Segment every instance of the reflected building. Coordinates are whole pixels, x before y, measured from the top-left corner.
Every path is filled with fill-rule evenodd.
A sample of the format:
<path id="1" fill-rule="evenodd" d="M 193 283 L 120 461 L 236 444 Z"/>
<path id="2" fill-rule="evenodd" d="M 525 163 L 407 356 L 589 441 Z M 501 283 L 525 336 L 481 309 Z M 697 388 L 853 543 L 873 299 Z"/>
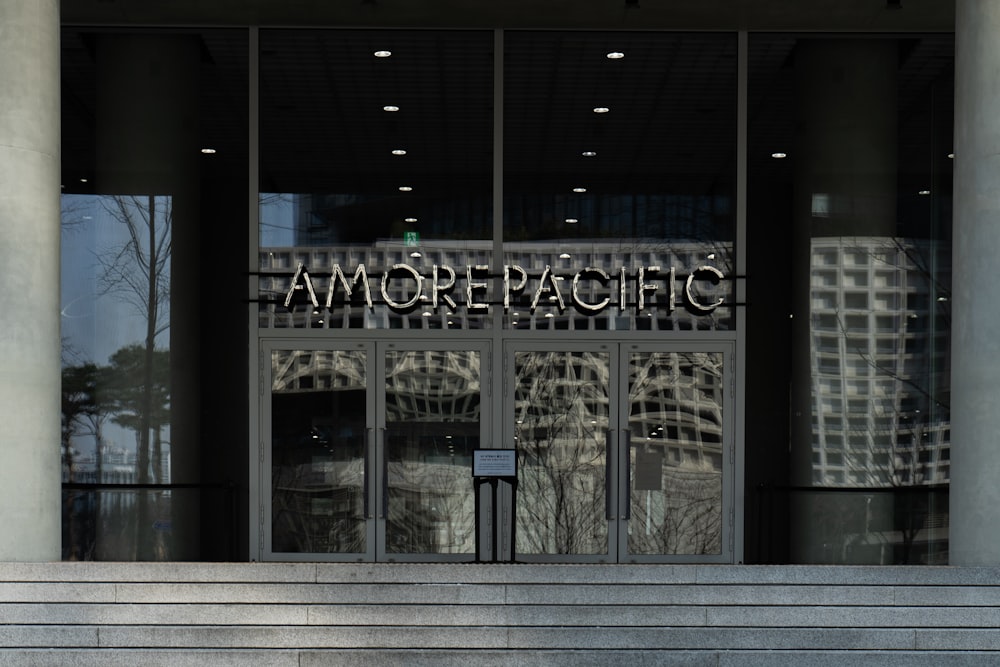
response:
<path id="1" fill-rule="evenodd" d="M 811 279 L 812 317 L 810 326 L 813 367 L 813 483 L 824 486 L 877 488 L 945 484 L 950 480 L 950 415 L 948 393 L 950 378 L 950 341 L 951 245 L 896 238 L 813 238 Z"/>

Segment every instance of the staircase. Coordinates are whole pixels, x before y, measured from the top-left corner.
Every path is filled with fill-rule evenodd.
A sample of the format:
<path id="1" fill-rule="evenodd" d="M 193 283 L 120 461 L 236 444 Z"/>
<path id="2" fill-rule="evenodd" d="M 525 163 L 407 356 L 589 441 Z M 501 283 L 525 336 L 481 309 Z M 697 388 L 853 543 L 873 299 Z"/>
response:
<path id="1" fill-rule="evenodd" d="M 398 564 L 0 563 L 0 665 L 59 665 L 151 667 L 169 665 L 317 667 L 335 665 L 370 666 L 595 665 L 715 667 L 769 665 L 818 667 L 866 664 L 885 666 L 1000 665 L 1000 568 L 794 566 Z"/>

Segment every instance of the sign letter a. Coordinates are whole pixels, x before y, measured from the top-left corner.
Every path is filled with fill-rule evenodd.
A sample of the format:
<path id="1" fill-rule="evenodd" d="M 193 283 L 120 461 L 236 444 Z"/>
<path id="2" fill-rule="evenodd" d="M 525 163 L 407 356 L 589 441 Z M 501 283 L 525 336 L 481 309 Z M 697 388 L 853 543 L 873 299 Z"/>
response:
<path id="1" fill-rule="evenodd" d="M 290 308 L 294 295 L 296 291 L 306 289 L 313 307 L 317 309 L 319 305 L 311 279 L 307 270 L 303 264 L 299 263 L 296 271 L 293 277 L 284 302 L 285 308 Z"/>

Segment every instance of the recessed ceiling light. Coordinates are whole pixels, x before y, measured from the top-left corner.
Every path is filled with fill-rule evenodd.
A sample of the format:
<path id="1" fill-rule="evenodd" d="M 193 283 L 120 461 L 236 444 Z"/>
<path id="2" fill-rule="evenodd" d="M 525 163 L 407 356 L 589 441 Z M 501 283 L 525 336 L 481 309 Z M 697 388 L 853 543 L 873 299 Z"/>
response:
<path id="1" fill-rule="evenodd" d="M 932 191 L 924 189 L 926 190 L 921 190 L 917 193 L 920 195 L 930 195 Z"/>
<path id="2" fill-rule="evenodd" d="M 385 105 L 383 108 L 384 111 L 389 112 L 398 112 L 400 109 L 400 107 L 393 105 Z"/>
<path id="3" fill-rule="evenodd" d="M 415 223 L 419 220 L 418 219 L 414 217 L 408 217 L 404 219 L 405 222 L 410 223 Z"/>
<path id="4" fill-rule="evenodd" d="M 216 154 L 217 150 L 213 148 L 209 148 L 207 147 L 201 149 L 201 153 L 207 155 Z"/>
<path id="5" fill-rule="evenodd" d="M 559 258 L 562 259 L 570 259 L 571 257 L 572 256 L 568 253 L 563 252 L 565 253 L 560 254 Z"/>
<path id="6" fill-rule="evenodd" d="M 613 60 L 617 59 L 621 59 L 625 57 L 624 52 L 614 51 L 607 53 L 606 57 Z"/>
<path id="7" fill-rule="evenodd" d="M 419 258 L 423 255 L 418 251 L 414 251 L 410 253 L 410 257 L 413 258 Z"/>
<path id="8" fill-rule="evenodd" d="M 593 157 L 597 155 L 598 154 L 594 151 L 586 151 L 582 152 L 582 155 L 586 157 Z"/>
<path id="9" fill-rule="evenodd" d="M 401 186 L 397 189 L 402 192 L 409 192 L 413 190 L 414 189 L 410 186 Z"/>
<path id="10" fill-rule="evenodd" d="M 403 149 L 395 149 L 391 151 L 393 155 L 398 156 L 402 156 L 407 154 L 407 151 Z"/>
<path id="11" fill-rule="evenodd" d="M 374 56 L 380 58 L 386 58 L 392 55 L 391 51 L 387 50 L 379 50 L 374 52 Z"/>
<path id="12" fill-rule="evenodd" d="M 554 314 L 550 312 L 551 313 L 546 313 L 545 317 L 548 318 L 554 318 Z"/>
<path id="13" fill-rule="evenodd" d="M 574 218 L 567 218 L 566 217 L 565 222 L 570 224 L 574 224 L 578 222 L 578 219 Z"/>
<path id="14" fill-rule="evenodd" d="M 950 159 L 954 159 L 955 155 L 954 153 L 949 153 L 947 157 Z"/>
<path id="15" fill-rule="evenodd" d="M 422 317 L 431 317 L 432 315 L 430 312 L 426 311 L 425 310 L 422 314 Z"/>
<path id="16" fill-rule="evenodd" d="M 87 183 L 88 181 L 88 179 L 86 178 L 80 178 L 80 182 L 83 183 Z"/>
<path id="17" fill-rule="evenodd" d="M 783 159 L 787 157 L 787 154 L 783 152 L 775 152 L 771 154 L 771 157 L 777 159 Z"/>
<path id="18" fill-rule="evenodd" d="M 588 190 L 584 187 L 576 187 L 571 190 L 575 193 L 584 193 Z"/>
<path id="19" fill-rule="evenodd" d="M 604 114 L 609 112 L 611 110 L 607 107 L 595 107 L 593 110 L 594 113 L 600 114 Z"/>

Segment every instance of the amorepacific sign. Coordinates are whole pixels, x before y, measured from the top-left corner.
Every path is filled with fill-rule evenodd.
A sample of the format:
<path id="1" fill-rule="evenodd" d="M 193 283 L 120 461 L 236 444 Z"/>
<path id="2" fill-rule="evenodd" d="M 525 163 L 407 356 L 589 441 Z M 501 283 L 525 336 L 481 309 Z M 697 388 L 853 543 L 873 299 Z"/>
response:
<path id="1" fill-rule="evenodd" d="M 569 303 L 585 314 L 596 314 L 610 307 L 618 307 L 622 312 L 631 307 L 642 313 L 657 292 L 665 296 L 656 299 L 655 305 L 672 312 L 678 303 L 678 282 L 681 282 L 681 304 L 696 314 L 709 314 L 725 302 L 721 297 L 706 304 L 698 298 L 696 284 L 702 282 L 718 285 L 726 277 L 717 267 L 700 265 L 679 280 L 674 266 L 664 270 L 658 266 L 641 266 L 631 270 L 621 267 L 616 272 L 617 281 L 601 267 L 586 267 L 569 276 L 556 274 L 548 264 L 540 274 L 531 274 L 519 265 L 504 265 L 502 273 L 494 276 L 486 265 L 469 266 L 460 274 L 448 265 L 433 265 L 429 276 L 406 264 L 396 264 L 371 278 L 363 263 L 356 266 L 353 272 L 345 272 L 338 263 L 322 274 L 329 277 L 324 306 L 329 310 L 336 306 L 362 300 L 369 310 L 374 310 L 373 292 L 377 293 L 391 310 L 405 312 L 428 302 L 433 308 L 446 307 L 453 311 L 463 307 L 470 312 L 487 312 L 491 304 L 502 304 L 506 313 L 520 296 L 530 295 L 530 310 L 533 314 L 541 303 L 556 306 L 561 314 Z M 305 294 L 314 309 L 321 306 L 313 279 L 306 267 L 299 263 L 284 300 L 285 308 L 292 308 L 297 294 Z M 502 276 L 502 294 L 497 298 L 492 294 L 491 283 Z M 460 288 L 457 284 L 463 277 L 466 285 Z M 343 296 L 339 300 L 334 297 L 339 290 Z M 393 295 L 402 292 L 404 299 Z"/>

